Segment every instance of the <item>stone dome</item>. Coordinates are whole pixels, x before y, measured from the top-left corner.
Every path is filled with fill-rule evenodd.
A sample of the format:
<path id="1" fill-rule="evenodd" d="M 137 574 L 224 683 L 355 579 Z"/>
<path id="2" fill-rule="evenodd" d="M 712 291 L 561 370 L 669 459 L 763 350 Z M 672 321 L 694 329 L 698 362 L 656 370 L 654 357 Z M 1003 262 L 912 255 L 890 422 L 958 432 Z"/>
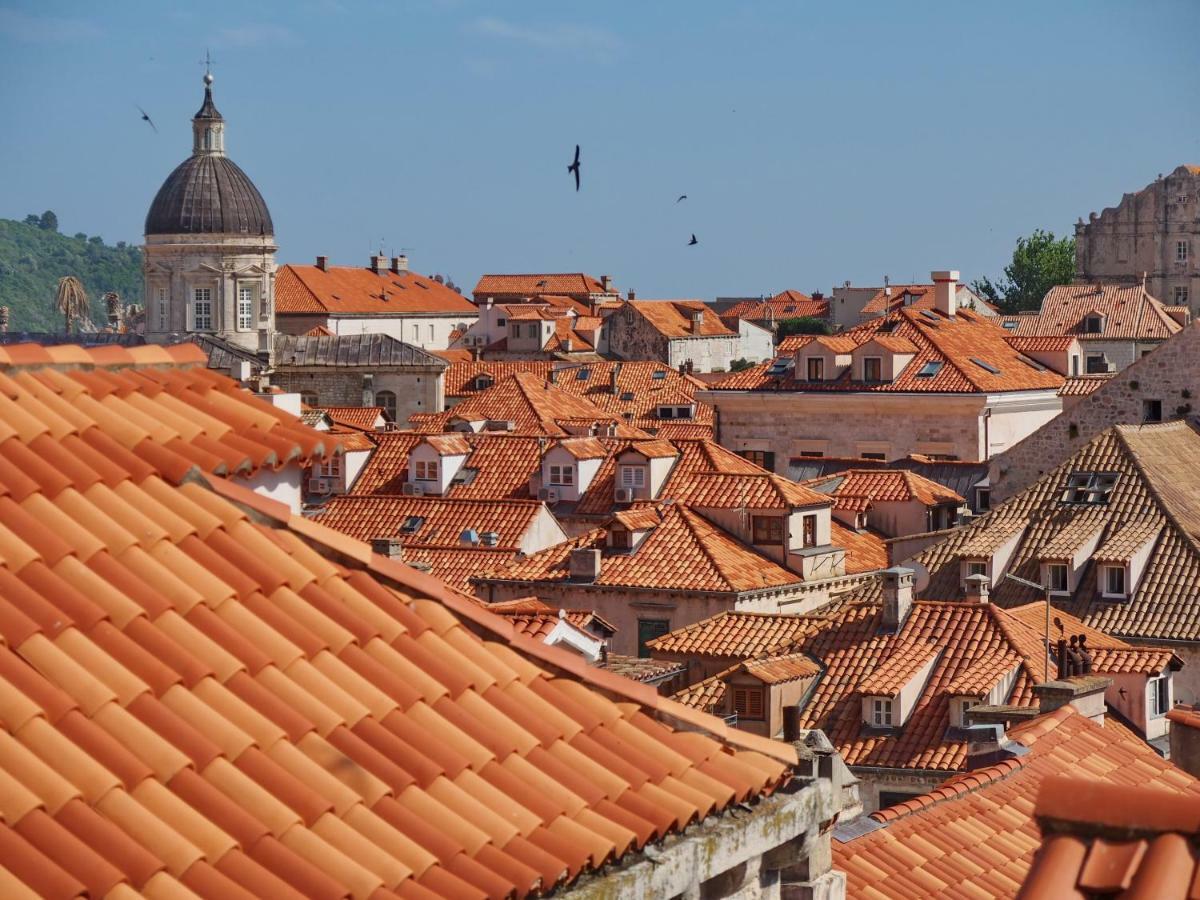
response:
<path id="1" fill-rule="evenodd" d="M 246 174 L 228 157 L 211 154 L 194 155 L 183 162 L 168 176 L 152 202 L 145 223 L 145 235 L 188 234 L 222 234 L 273 235 L 273 225 L 269 211 L 260 193 Z"/>
<path id="2" fill-rule="evenodd" d="M 273 223 L 261 194 L 246 174 L 225 155 L 224 142 L 225 122 L 212 101 L 211 75 L 205 74 L 205 101 L 193 119 L 193 154 L 169 175 L 155 196 L 145 220 L 145 235 L 204 234 L 231 235 L 273 235 Z"/>

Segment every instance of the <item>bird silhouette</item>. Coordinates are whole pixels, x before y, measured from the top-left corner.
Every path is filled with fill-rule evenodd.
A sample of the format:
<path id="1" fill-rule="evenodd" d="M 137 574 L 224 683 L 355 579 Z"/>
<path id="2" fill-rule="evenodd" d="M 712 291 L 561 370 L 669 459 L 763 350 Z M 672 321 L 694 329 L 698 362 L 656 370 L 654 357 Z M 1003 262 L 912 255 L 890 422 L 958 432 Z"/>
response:
<path id="1" fill-rule="evenodd" d="M 574 160 L 572 164 L 568 166 L 568 173 L 574 173 L 576 190 L 578 192 L 580 188 L 580 147 L 576 144 L 575 151 Z"/>
<path id="2" fill-rule="evenodd" d="M 683 200 L 688 199 L 688 195 L 684 194 L 682 194 L 677 198 L 676 203 L 678 203 L 682 201 Z"/>
<path id="3" fill-rule="evenodd" d="M 142 120 L 148 123 L 157 134 L 158 130 L 149 115 L 139 106 L 136 103 L 135 106 L 141 114 Z"/>
<path id="4" fill-rule="evenodd" d="M 546 287 L 548 283 L 548 280 L 544 279 L 537 282 L 535 286 L 539 288 Z"/>
<path id="5" fill-rule="evenodd" d="M 689 243 L 688 241 L 688 246 L 698 245 L 698 240 L 693 232 L 691 236 Z"/>

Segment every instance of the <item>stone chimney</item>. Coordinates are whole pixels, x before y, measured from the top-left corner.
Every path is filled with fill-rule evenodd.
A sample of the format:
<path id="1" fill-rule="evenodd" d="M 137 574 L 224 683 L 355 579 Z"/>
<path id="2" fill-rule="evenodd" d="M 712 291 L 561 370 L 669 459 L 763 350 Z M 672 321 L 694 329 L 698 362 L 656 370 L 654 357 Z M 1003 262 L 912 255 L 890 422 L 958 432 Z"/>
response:
<path id="1" fill-rule="evenodd" d="M 629 289 L 627 292 L 627 300 L 631 302 L 636 300 L 636 295 L 634 289 Z"/>
<path id="2" fill-rule="evenodd" d="M 704 315 L 702 310 L 694 310 L 691 314 L 691 330 L 693 334 L 700 334 L 702 330 Z"/>
<path id="3" fill-rule="evenodd" d="M 231 364 L 229 368 L 229 375 L 231 379 L 240 383 L 244 383 L 249 382 L 251 375 L 251 364 L 249 360 L 241 359 L 235 359 Z"/>
<path id="4" fill-rule="evenodd" d="M 570 551 L 569 561 L 569 577 L 575 580 L 587 582 L 593 582 L 599 577 L 601 566 L 601 551 L 597 549 L 581 548 Z"/>
<path id="5" fill-rule="evenodd" d="M 402 542 L 400 538 L 394 537 L 381 537 L 371 539 L 371 544 L 372 552 L 378 555 L 391 559 L 399 561 L 403 561 L 404 556 Z"/>
<path id="6" fill-rule="evenodd" d="M 611 277 L 608 275 L 601 275 L 600 281 L 603 292 L 611 292 L 612 286 Z"/>
<path id="7" fill-rule="evenodd" d="M 946 315 L 952 317 L 956 315 L 957 307 L 956 293 L 958 280 L 960 276 L 959 272 L 954 270 L 932 271 L 931 276 L 934 282 L 935 304 L 936 309 Z"/>
<path id="8" fill-rule="evenodd" d="M 965 598 L 967 602 L 981 604 L 989 604 L 990 581 L 987 575 L 981 574 L 968 576 L 965 580 Z"/>
<path id="9" fill-rule="evenodd" d="M 372 255 L 370 266 L 371 271 L 377 274 L 381 274 L 387 270 L 388 259 L 385 255 L 379 254 L 377 255 Z"/>
<path id="10" fill-rule="evenodd" d="M 1035 685 L 1032 690 L 1039 701 L 1040 712 L 1045 714 L 1068 704 L 1074 706 L 1079 713 L 1088 717 L 1100 724 L 1104 723 L 1105 709 L 1105 693 L 1112 684 L 1112 678 L 1096 675 L 1077 675 Z"/>
<path id="11" fill-rule="evenodd" d="M 995 723 L 978 723 L 969 725 L 964 729 L 967 739 L 967 770 L 974 770 L 999 763 L 1007 759 L 1025 755 L 1029 749 L 1023 745 L 1007 738 L 1005 724 L 1001 722 Z"/>
<path id="12" fill-rule="evenodd" d="M 328 256 L 324 255 L 320 255 L 316 257 L 316 267 L 323 272 L 328 270 Z"/>
<path id="13" fill-rule="evenodd" d="M 903 567 L 892 567 L 881 572 L 883 603 L 883 622 L 885 629 L 893 633 L 897 632 L 902 628 L 910 613 L 913 601 L 914 571 Z"/>
<path id="14" fill-rule="evenodd" d="M 406 255 L 402 254 L 391 258 L 391 271 L 397 274 L 408 273 L 408 260 Z"/>

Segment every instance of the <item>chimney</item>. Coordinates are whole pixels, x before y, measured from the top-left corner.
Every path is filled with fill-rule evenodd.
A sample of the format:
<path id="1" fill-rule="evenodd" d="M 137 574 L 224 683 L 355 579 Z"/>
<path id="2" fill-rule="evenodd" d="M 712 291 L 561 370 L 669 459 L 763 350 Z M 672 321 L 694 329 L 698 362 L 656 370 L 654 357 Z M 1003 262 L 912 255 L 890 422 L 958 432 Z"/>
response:
<path id="1" fill-rule="evenodd" d="M 958 280 L 961 274 L 956 270 L 931 271 L 931 276 L 934 282 L 935 294 L 935 309 L 952 318 L 956 315 L 957 308 L 956 293 Z"/>
<path id="2" fill-rule="evenodd" d="M 611 279 L 609 275 L 602 275 L 600 279 L 602 290 L 606 293 L 611 292 Z"/>
<path id="3" fill-rule="evenodd" d="M 229 374 L 232 379 L 240 383 L 248 382 L 251 377 L 251 364 L 249 360 L 241 359 L 235 359 L 231 364 L 229 368 Z"/>
<path id="4" fill-rule="evenodd" d="M 966 577 L 965 598 L 967 602 L 985 605 L 989 603 L 989 594 L 990 582 L 988 576 L 981 574 L 977 574 Z"/>
<path id="5" fill-rule="evenodd" d="M 391 559 L 399 561 L 403 561 L 403 550 L 401 538 L 391 537 L 381 537 L 371 539 L 371 544 L 372 552 L 378 555 Z"/>
<path id="6" fill-rule="evenodd" d="M 1069 704 L 1081 714 L 1090 718 L 1100 724 L 1104 723 L 1106 690 L 1112 685 L 1112 678 L 1095 675 L 1074 675 L 1052 681 L 1034 685 L 1033 690 L 1039 702 L 1039 709 L 1042 714 L 1051 712 Z"/>
<path id="7" fill-rule="evenodd" d="M 316 267 L 323 272 L 328 270 L 328 256 L 324 255 L 320 255 L 316 257 Z"/>
<path id="8" fill-rule="evenodd" d="M 564 352 L 572 352 L 572 341 L 570 337 L 562 339 L 562 348 Z"/>
<path id="9" fill-rule="evenodd" d="M 610 393 L 615 396 L 618 394 L 618 384 L 621 367 L 621 362 L 614 362 L 610 374 Z"/>
<path id="10" fill-rule="evenodd" d="M 691 328 L 693 334 L 700 334 L 702 329 L 704 317 L 703 311 L 699 310 L 694 310 L 691 314 Z"/>
<path id="11" fill-rule="evenodd" d="M 398 274 L 408 273 L 408 260 L 406 255 L 402 254 L 391 258 L 391 272 Z"/>
<path id="12" fill-rule="evenodd" d="M 370 266 L 371 271 L 377 274 L 381 274 L 387 270 L 387 256 L 380 254 L 376 255 L 372 255 Z"/>
<path id="13" fill-rule="evenodd" d="M 569 576 L 573 579 L 586 582 L 594 582 L 599 575 L 601 566 L 601 553 L 599 549 L 582 548 L 571 551 L 569 559 Z"/>
<path id="14" fill-rule="evenodd" d="M 997 764 L 1005 760 L 1027 754 L 1029 748 L 1007 738 L 1005 724 L 1001 723 L 977 723 L 964 727 L 967 739 L 967 762 L 966 769 L 970 771 Z"/>
<path id="15" fill-rule="evenodd" d="M 636 296 L 635 291 L 632 289 L 627 290 L 627 300 L 631 302 L 636 300 Z"/>
<path id="16" fill-rule="evenodd" d="M 373 382 L 374 374 L 368 373 L 362 376 L 362 383 L 361 406 L 365 408 L 375 406 Z"/>
<path id="17" fill-rule="evenodd" d="M 914 571 L 903 567 L 892 567 L 881 572 L 883 601 L 883 623 L 885 628 L 894 634 L 902 628 L 910 613 L 913 601 Z"/>
<path id="18" fill-rule="evenodd" d="M 822 301 L 824 298 L 824 294 L 820 291 L 813 291 L 810 298 L 814 301 Z"/>

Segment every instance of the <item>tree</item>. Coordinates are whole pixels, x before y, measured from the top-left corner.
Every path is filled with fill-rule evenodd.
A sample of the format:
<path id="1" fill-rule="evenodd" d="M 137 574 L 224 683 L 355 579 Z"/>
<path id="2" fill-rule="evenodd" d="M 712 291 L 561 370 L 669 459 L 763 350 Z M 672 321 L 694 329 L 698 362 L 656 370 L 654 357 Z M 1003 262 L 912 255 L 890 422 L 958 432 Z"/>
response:
<path id="1" fill-rule="evenodd" d="M 39 220 L 39 226 L 42 230 L 53 231 L 58 231 L 58 222 L 56 214 L 52 210 L 47 210 L 41 216 Z"/>
<path id="2" fill-rule="evenodd" d="M 780 320 L 776 332 L 778 339 L 795 334 L 810 334 L 827 335 L 831 333 L 830 325 L 822 319 L 808 316 L 804 316 Z"/>
<path id="3" fill-rule="evenodd" d="M 754 363 L 745 358 L 741 358 L 731 361 L 728 371 L 736 373 L 753 367 Z"/>
<path id="4" fill-rule="evenodd" d="M 24 224 L 40 227 L 41 218 L 36 214 L 28 214 L 24 220 Z"/>
<path id="5" fill-rule="evenodd" d="M 1075 241 L 1073 237 L 1055 238 L 1054 234 L 1037 229 L 1027 237 L 1019 238 L 1011 262 L 1004 270 L 1004 279 L 994 282 L 985 276 L 972 283 L 972 289 L 983 298 L 998 304 L 1004 313 L 1014 314 L 1024 310 L 1038 310 L 1046 293 L 1056 285 L 1069 284 L 1073 279 L 1075 268 Z"/>
<path id="6" fill-rule="evenodd" d="M 59 279 L 56 300 L 57 311 L 64 316 L 64 333 L 69 335 L 71 331 L 71 325 L 76 320 L 88 318 L 90 313 L 90 305 L 83 284 L 74 276 L 64 276 Z"/>

